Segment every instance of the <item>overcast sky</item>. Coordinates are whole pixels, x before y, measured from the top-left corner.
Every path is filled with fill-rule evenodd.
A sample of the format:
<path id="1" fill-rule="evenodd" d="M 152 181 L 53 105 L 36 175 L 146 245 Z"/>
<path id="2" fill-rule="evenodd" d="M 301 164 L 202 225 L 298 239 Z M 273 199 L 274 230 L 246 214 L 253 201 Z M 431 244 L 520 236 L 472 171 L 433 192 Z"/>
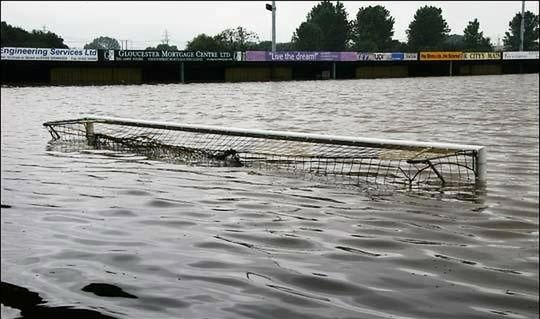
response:
<path id="1" fill-rule="evenodd" d="M 225 29 L 240 26 L 256 33 L 261 40 L 271 40 L 271 12 L 264 9 L 266 4 L 272 1 L 189 1 L 176 2 L 166 1 L 118 1 L 69 1 L 35 1 L 1 1 L 1 20 L 29 31 L 44 28 L 61 36 L 69 47 L 82 47 L 98 36 L 108 36 L 120 40 L 128 40 L 129 49 L 142 49 L 162 43 L 166 29 L 169 36 L 169 44 L 177 45 L 179 49 L 184 49 L 187 42 L 202 32 L 212 36 Z M 359 8 L 371 5 L 382 5 L 388 9 L 395 20 L 394 29 L 394 39 L 406 41 L 406 30 L 417 9 L 424 5 L 436 6 L 442 9 L 443 15 L 453 33 L 462 34 L 468 22 L 476 18 L 480 21 L 480 29 L 496 45 L 500 38 L 501 44 L 509 22 L 521 9 L 522 1 L 343 1 L 349 20 L 354 19 Z M 276 42 L 289 42 L 295 29 L 305 20 L 307 14 L 318 1 L 276 1 Z M 526 10 L 539 14 L 539 1 L 525 1 Z"/>

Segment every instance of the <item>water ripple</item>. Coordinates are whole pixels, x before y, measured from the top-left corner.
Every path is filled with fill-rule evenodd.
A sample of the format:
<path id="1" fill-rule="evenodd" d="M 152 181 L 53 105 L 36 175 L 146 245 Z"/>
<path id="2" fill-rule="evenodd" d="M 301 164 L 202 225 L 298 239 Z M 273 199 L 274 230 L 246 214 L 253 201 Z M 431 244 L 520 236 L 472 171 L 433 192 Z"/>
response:
<path id="1" fill-rule="evenodd" d="M 20 295 L 2 293 L 2 317 L 20 316 L 123 318 L 427 318 L 538 318 L 538 213 L 539 207 L 538 74 L 524 75 L 294 82 L 78 87 L 3 87 L 1 96 L 2 169 L 1 244 L 2 290 L 19 291 Z M 485 188 L 467 191 L 446 188 L 425 192 L 389 189 L 372 185 L 337 185 L 327 178 L 225 167 L 203 167 L 162 163 L 134 154 L 54 148 L 42 123 L 50 120 L 80 117 L 88 114 L 271 130 L 486 145 L 488 152 L 488 180 Z"/>

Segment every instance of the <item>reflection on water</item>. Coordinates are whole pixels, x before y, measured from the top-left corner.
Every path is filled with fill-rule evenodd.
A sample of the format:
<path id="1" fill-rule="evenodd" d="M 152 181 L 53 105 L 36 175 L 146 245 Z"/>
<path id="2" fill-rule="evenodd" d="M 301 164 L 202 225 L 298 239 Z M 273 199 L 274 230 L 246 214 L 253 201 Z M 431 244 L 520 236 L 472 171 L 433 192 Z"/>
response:
<path id="1" fill-rule="evenodd" d="M 2 159 L 1 262 L 2 291 L 19 291 L 23 296 L 15 300 L 2 293 L 2 318 L 13 318 L 33 311 L 81 318 L 99 313 L 104 318 L 199 317 L 224 318 L 533 318 L 538 316 L 538 74 L 524 75 L 266 83 L 67 87 L 1 88 Z M 373 185 L 357 186 L 332 184 L 323 179 L 231 167 L 205 167 L 165 163 L 134 154 L 47 151 L 48 133 L 41 125 L 45 121 L 78 117 L 96 115 L 248 128 L 483 145 L 488 147 L 488 181 L 485 189 L 462 191 L 448 188 L 433 192 L 395 191 Z"/>

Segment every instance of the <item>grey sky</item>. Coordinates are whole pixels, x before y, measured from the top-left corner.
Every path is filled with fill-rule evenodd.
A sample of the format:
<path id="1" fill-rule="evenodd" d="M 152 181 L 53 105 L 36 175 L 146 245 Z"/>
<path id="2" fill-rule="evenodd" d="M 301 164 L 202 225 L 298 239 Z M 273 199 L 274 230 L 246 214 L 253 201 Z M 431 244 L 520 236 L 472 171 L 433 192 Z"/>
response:
<path id="1" fill-rule="evenodd" d="M 20 27 L 28 31 L 46 28 L 62 37 L 69 47 L 80 47 L 99 36 L 108 36 L 121 40 L 128 40 L 129 49 L 141 49 L 161 43 L 164 37 L 164 30 L 168 31 L 170 43 L 184 49 L 186 42 L 201 33 L 214 35 L 225 29 L 241 26 L 258 34 L 261 40 L 271 40 L 271 13 L 265 9 L 265 4 L 270 1 L 184 1 L 180 2 L 162 1 L 143 2 L 132 1 L 73 1 L 69 2 L 41 1 L 33 2 L 1 1 L 1 19 L 9 24 Z M 359 8 L 379 4 L 386 7 L 395 20 L 394 31 L 394 38 L 406 42 L 406 30 L 417 9 L 424 5 L 440 7 L 452 33 L 461 34 L 469 21 L 478 18 L 481 30 L 485 36 L 489 36 L 494 44 L 503 38 L 509 22 L 517 12 L 521 12 L 521 1 L 343 1 L 350 20 L 354 19 Z M 308 11 L 319 1 L 276 1 L 277 42 L 289 42 L 295 29 L 305 20 Z M 525 1 L 526 10 L 539 14 L 539 1 Z"/>

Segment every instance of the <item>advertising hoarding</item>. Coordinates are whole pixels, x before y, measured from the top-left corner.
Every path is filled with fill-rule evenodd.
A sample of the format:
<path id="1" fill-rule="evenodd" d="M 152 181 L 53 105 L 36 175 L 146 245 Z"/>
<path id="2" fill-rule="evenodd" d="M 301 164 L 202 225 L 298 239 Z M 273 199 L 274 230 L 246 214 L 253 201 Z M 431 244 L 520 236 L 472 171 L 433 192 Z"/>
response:
<path id="1" fill-rule="evenodd" d="M 300 51 L 278 51 L 274 52 L 268 51 L 245 51 L 245 61 L 357 61 L 358 57 L 356 52 L 322 52 Z"/>
<path id="2" fill-rule="evenodd" d="M 16 60 L 39 61 L 66 61 L 93 62 L 98 61 L 98 51 L 94 49 L 74 49 L 52 48 L 32 48 L 10 47 L 1 47 L 1 60 Z"/>
<path id="3" fill-rule="evenodd" d="M 509 52 L 511 51 L 507 52 L 503 52 L 503 60 L 511 60 L 530 59 L 539 59 L 539 51 L 515 51 Z"/>
<path id="4" fill-rule="evenodd" d="M 392 52 L 390 53 L 380 53 L 358 52 L 358 60 L 365 61 L 394 61 L 413 60 L 417 60 L 418 55 L 415 53 Z"/>
<path id="5" fill-rule="evenodd" d="M 500 60 L 502 55 L 501 56 L 501 52 L 464 52 L 463 55 L 463 60 Z"/>
<path id="6" fill-rule="evenodd" d="M 420 59 L 418 60 L 425 61 L 441 61 L 462 60 L 463 58 L 463 53 L 461 52 L 449 51 L 434 51 L 432 52 L 420 52 Z"/>
<path id="7" fill-rule="evenodd" d="M 242 56 L 241 52 L 224 52 L 202 51 L 177 51 L 155 50 L 104 50 L 102 59 L 105 61 L 131 61 L 164 62 L 200 61 L 237 61 L 241 60 Z"/>

